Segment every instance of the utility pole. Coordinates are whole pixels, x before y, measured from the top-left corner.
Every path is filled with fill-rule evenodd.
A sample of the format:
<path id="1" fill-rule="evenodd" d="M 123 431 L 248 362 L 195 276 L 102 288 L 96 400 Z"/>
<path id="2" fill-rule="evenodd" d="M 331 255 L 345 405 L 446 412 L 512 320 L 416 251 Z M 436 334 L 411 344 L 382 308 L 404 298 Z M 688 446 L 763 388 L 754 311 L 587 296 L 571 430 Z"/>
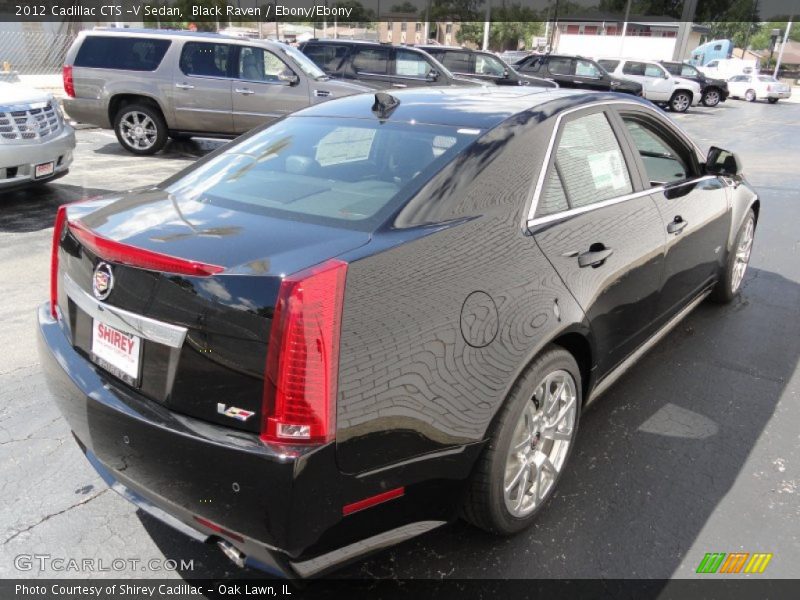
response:
<path id="1" fill-rule="evenodd" d="M 783 54 L 788 40 L 792 24 L 791 17 L 788 22 L 782 45 L 781 46 L 775 68 L 774 72 L 773 77 L 777 79 L 780 66 L 782 59 Z"/>
<path id="2" fill-rule="evenodd" d="M 482 51 L 487 51 L 488 50 L 490 30 L 491 12 L 491 0 L 486 0 L 487 4 L 486 9 L 484 25 L 483 38 Z"/>

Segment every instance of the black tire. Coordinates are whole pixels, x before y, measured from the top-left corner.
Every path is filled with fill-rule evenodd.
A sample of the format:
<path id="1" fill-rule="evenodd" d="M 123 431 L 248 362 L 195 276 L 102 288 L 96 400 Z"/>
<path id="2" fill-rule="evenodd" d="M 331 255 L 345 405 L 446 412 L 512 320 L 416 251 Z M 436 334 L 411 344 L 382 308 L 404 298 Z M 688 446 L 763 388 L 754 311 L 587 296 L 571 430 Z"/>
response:
<path id="1" fill-rule="evenodd" d="M 768 102 L 771 104 L 776 104 L 779 100 L 779 98 L 768 98 Z"/>
<path id="2" fill-rule="evenodd" d="M 672 96 L 669 102 L 669 108 L 674 112 L 682 113 L 686 112 L 691 105 L 692 99 L 691 93 L 683 90 L 677 90 Z"/>
<path id="3" fill-rule="evenodd" d="M 755 230 L 755 214 L 751 208 L 745 217 L 738 231 L 731 249 L 728 254 L 721 277 L 713 289 L 710 297 L 713 301 L 723 304 L 729 303 L 739 294 L 744 274 L 742 274 L 742 278 L 734 288 L 735 273 L 734 273 L 737 261 L 737 251 L 740 246 L 749 222 L 753 222 L 753 233 Z M 749 264 L 749 252 L 747 259 Z"/>
<path id="4" fill-rule="evenodd" d="M 745 95 L 745 99 L 749 102 L 755 102 L 757 98 L 754 90 L 750 89 L 746 91 Z"/>
<path id="5" fill-rule="evenodd" d="M 719 90 L 715 88 L 708 88 L 703 95 L 702 102 L 704 106 L 709 107 L 714 107 L 718 105 L 721 100 L 721 96 Z"/>
<path id="6" fill-rule="evenodd" d="M 487 446 L 476 463 L 469 484 L 468 490 L 461 508 L 461 516 L 470 523 L 488 532 L 501 535 L 509 535 L 519 532 L 532 524 L 537 515 L 552 497 L 561 475 L 564 471 L 574 446 L 578 428 L 582 398 L 580 370 L 573 356 L 561 347 L 550 345 L 538 356 L 516 383 L 494 421 Z M 570 374 L 575 383 L 575 413 L 570 442 L 566 449 L 565 458 L 546 495 L 531 513 L 521 518 L 515 516 L 507 509 L 504 497 L 504 487 L 506 463 L 515 431 L 524 411 L 543 381 L 546 375 L 561 370 Z"/>
<path id="7" fill-rule="evenodd" d="M 162 150 L 166 143 L 168 138 L 167 126 L 159 109 L 147 103 L 130 103 L 121 107 L 115 116 L 113 124 L 116 137 L 123 148 L 136 155 L 152 155 Z M 147 138 L 146 145 L 140 147 L 133 144 L 128 138 L 123 130 L 128 128 L 131 123 L 129 115 L 142 115 L 142 121 L 147 124 L 148 132 L 151 128 L 149 123 L 152 123 L 153 136 Z"/>

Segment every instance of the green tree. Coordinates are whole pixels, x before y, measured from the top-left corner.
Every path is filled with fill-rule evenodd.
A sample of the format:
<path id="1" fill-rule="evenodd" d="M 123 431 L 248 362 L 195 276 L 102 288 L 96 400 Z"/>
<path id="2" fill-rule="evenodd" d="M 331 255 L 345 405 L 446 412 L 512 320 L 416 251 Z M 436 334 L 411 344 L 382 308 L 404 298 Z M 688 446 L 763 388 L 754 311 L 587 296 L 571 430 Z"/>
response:
<path id="1" fill-rule="evenodd" d="M 777 29 L 781 32 L 775 47 L 777 53 L 778 46 L 782 41 L 788 25 L 788 21 L 769 21 L 761 24 L 761 27 L 757 34 L 753 35 L 750 41 L 750 45 L 753 50 L 761 50 L 769 48 L 771 41 L 771 34 L 773 29 Z M 800 26 L 793 22 L 789 37 L 790 41 L 800 42 Z"/>

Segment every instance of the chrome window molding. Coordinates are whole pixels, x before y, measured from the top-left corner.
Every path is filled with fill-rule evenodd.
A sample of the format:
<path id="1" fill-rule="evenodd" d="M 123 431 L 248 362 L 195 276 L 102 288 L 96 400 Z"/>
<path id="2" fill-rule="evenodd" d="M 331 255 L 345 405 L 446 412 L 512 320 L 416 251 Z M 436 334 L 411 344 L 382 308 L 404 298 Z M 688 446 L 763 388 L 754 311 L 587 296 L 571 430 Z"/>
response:
<path id="1" fill-rule="evenodd" d="M 664 185 L 653 187 L 588 205 L 551 214 L 536 218 L 535 215 L 548 171 L 556 140 L 564 117 L 578 111 L 605 106 L 618 106 L 625 105 L 643 109 L 656 117 L 661 122 L 665 118 L 655 109 L 642 103 L 622 100 L 616 101 L 610 101 L 606 100 L 573 107 L 562 112 L 557 116 L 537 180 L 533 194 L 525 225 L 530 227 L 562 219 L 650 194 L 662 192 L 666 189 Z M 676 124 L 670 122 L 667 124 L 680 133 L 680 138 L 702 157 L 702 152 L 686 133 Z M 703 176 L 675 184 L 679 186 L 697 182 L 714 176 Z"/>

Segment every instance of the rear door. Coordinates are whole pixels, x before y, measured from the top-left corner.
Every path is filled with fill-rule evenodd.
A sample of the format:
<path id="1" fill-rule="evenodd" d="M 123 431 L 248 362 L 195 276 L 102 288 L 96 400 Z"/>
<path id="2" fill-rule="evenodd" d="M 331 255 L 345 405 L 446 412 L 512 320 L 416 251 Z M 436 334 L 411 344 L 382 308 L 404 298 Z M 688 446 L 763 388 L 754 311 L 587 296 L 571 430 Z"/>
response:
<path id="1" fill-rule="evenodd" d="M 557 82 L 561 87 L 572 88 L 578 87 L 574 76 L 575 64 L 575 60 L 569 57 L 552 56 L 547 58 L 545 65 L 545 69 L 548 75 L 544 75 Z"/>
<path id="2" fill-rule="evenodd" d="M 237 133 L 242 133 L 261 125 L 275 120 L 309 105 L 309 86 L 307 78 L 301 74 L 296 73 L 279 56 L 265 48 L 250 46 L 240 46 L 238 52 L 236 79 L 233 88 L 233 96 L 234 126 Z"/>
<path id="3" fill-rule="evenodd" d="M 633 157 L 614 116 L 600 106 L 567 113 L 560 119 L 544 170 L 537 185 L 532 219 L 528 224 L 536 242 L 555 268 L 587 316 L 595 337 L 599 375 L 605 373 L 619 363 L 647 337 L 652 325 L 662 275 L 665 232 L 660 214 L 652 197 L 642 186 Z"/>
<path id="4" fill-rule="evenodd" d="M 176 128 L 181 130 L 223 133 L 234 133 L 232 94 L 233 60 L 234 48 L 229 44 L 191 41 L 184 44 L 180 54 L 179 67 L 174 76 L 174 107 Z"/>
<path id="5" fill-rule="evenodd" d="M 677 312 L 685 303 L 695 296 L 715 278 L 725 254 L 731 218 L 726 184 L 719 177 L 706 175 L 702 172 L 696 152 L 692 146 L 668 121 L 645 109 L 627 108 L 618 110 L 625 130 L 637 154 L 636 161 L 642 177 L 651 186 L 652 196 L 664 220 L 664 229 L 667 235 L 664 277 L 656 308 L 657 318 L 665 319 Z"/>

